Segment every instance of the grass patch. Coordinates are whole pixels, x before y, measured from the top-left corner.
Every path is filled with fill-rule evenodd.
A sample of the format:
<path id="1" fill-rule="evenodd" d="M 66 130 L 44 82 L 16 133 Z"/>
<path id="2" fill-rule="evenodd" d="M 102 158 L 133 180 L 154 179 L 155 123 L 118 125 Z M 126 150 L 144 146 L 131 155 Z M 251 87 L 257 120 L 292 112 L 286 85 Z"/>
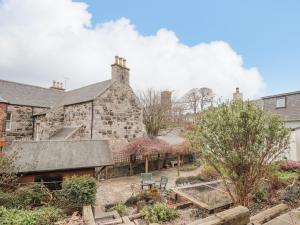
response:
<path id="1" fill-rule="evenodd" d="M 282 179 L 282 180 L 287 182 L 292 181 L 296 178 L 296 180 L 299 176 L 298 172 L 292 171 L 287 171 L 279 170 L 277 173 L 280 179 Z"/>

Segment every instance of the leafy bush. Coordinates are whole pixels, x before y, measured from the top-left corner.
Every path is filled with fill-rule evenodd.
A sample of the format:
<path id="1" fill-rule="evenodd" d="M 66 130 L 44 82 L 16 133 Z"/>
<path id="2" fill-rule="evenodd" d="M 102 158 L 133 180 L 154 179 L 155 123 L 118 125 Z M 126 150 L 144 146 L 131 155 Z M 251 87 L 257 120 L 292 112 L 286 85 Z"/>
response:
<path id="1" fill-rule="evenodd" d="M 258 189 L 254 196 L 253 200 L 258 203 L 265 201 L 267 198 L 267 192 L 261 188 L 259 189 Z"/>
<path id="2" fill-rule="evenodd" d="M 139 201 L 139 197 L 137 196 L 132 196 L 130 197 L 126 200 L 125 205 L 129 206 L 134 205 Z"/>
<path id="3" fill-rule="evenodd" d="M 270 188 L 272 189 L 269 191 L 276 190 L 277 190 L 286 186 L 286 182 L 280 177 L 278 172 L 275 173 L 269 176 Z"/>
<path id="4" fill-rule="evenodd" d="M 288 161 L 283 161 L 280 165 L 280 169 L 281 169 L 285 171 L 291 171 L 291 170 L 293 171 L 300 170 L 300 163 L 299 161 L 287 160 Z"/>
<path id="5" fill-rule="evenodd" d="M 137 195 L 135 196 L 131 196 L 130 199 L 129 197 L 125 203 L 125 205 L 129 206 L 131 205 L 135 205 L 137 202 L 142 201 L 148 202 L 153 200 L 153 196 L 151 196 L 150 192 L 145 190 L 141 192 Z"/>
<path id="6" fill-rule="evenodd" d="M 113 211 L 117 211 L 120 215 L 120 216 L 124 216 L 128 214 L 127 210 L 127 206 L 122 203 L 119 203 L 108 209 L 109 212 Z"/>
<path id="7" fill-rule="evenodd" d="M 63 181 L 62 186 L 62 190 L 59 192 L 64 199 L 65 199 L 66 203 L 69 207 L 81 207 L 84 205 L 90 205 L 88 204 L 94 205 L 96 200 L 96 191 L 97 193 L 96 181 L 93 177 L 89 176 L 80 176 L 76 177 L 73 177 L 69 179 Z"/>
<path id="8" fill-rule="evenodd" d="M 65 217 L 61 210 L 54 208 L 50 207 L 40 208 L 33 210 L 25 210 L 11 209 L 7 209 L 1 206 L 0 209 L 0 217 L 1 225 L 52 225 L 59 220 Z"/>
<path id="9" fill-rule="evenodd" d="M 212 167 L 210 166 L 206 166 L 206 167 L 202 169 L 201 173 L 202 179 L 204 179 L 206 181 L 211 181 L 219 179 L 220 177 L 219 173 Z"/>
<path id="10" fill-rule="evenodd" d="M 169 207 L 168 205 L 161 203 L 157 203 L 153 206 L 146 206 L 142 209 L 141 213 L 143 217 L 147 222 L 152 223 L 163 222 L 170 221 L 178 217 L 178 214 L 175 208 Z"/>
<path id="11" fill-rule="evenodd" d="M 52 194 L 51 193 L 45 186 L 37 184 L 33 185 L 31 185 L 18 188 L 18 189 L 13 192 L 0 192 L 0 206 L 3 206 L 7 208 L 29 209 L 36 207 L 43 206 L 41 205 L 46 205 L 50 202 L 52 198 Z"/>
<path id="12" fill-rule="evenodd" d="M 285 182 L 292 182 L 293 180 L 298 178 L 299 176 L 298 172 L 292 171 L 284 171 L 282 170 L 277 172 L 279 178 Z"/>

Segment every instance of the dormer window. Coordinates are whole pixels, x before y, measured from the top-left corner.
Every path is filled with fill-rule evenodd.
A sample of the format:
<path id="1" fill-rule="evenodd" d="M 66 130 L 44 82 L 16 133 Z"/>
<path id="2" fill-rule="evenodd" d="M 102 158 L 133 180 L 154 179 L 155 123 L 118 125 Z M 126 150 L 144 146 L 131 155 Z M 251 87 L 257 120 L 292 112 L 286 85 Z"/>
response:
<path id="1" fill-rule="evenodd" d="M 285 108 L 286 106 L 286 97 L 285 96 L 283 97 L 278 97 L 276 100 L 276 108 Z"/>
<path id="2" fill-rule="evenodd" d="M 7 112 L 6 117 L 6 131 L 10 131 L 11 130 L 12 118 L 12 113 L 11 112 Z"/>

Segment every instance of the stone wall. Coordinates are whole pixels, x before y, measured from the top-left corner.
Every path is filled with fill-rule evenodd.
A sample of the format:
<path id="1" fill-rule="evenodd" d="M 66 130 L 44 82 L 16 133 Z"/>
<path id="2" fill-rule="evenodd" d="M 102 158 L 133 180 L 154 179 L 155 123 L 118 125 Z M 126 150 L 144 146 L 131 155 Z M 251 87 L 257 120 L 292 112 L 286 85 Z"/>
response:
<path id="1" fill-rule="evenodd" d="M 14 105 L 8 105 L 7 110 L 8 113 L 9 111 L 12 115 L 11 129 L 6 131 L 6 140 L 9 144 L 10 143 L 14 140 L 29 140 L 33 138 L 33 114 L 45 109 L 46 108 L 28 106 Z"/>
<path id="2" fill-rule="evenodd" d="M 6 116 L 7 104 L 5 103 L 0 103 L 0 149 L 5 146 L 5 136 L 6 120 Z"/>
<path id="3" fill-rule="evenodd" d="M 122 139 L 126 140 L 142 136 L 144 133 L 144 126 L 142 120 L 142 111 L 141 107 L 137 98 L 132 90 L 129 85 L 122 83 L 118 82 L 114 82 L 112 86 L 100 96 L 94 100 L 94 112 L 93 135 L 93 139 Z"/>
<path id="4" fill-rule="evenodd" d="M 75 127 L 83 126 L 82 127 L 79 132 L 76 133 L 77 137 L 81 139 L 89 139 L 91 138 L 91 134 L 92 114 L 92 102 L 85 102 L 87 103 L 83 103 L 67 106 L 64 107 L 64 126 L 68 126 Z M 72 139 L 76 139 L 75 135 L 73 135 Z"/>
<path id="5" fill-rule="evenodd" d="M 46 114 L 35 116 L 35 129 L 34 127 L 35 132 L 34 137 L 35 135 L 35 140 L 46 140 L 48 139 L 59 130 L 63 127 L 64 119 L 64 109 L 62 106 L 60 107 L 53 108 L 46 113 L 48 114 Z"/>

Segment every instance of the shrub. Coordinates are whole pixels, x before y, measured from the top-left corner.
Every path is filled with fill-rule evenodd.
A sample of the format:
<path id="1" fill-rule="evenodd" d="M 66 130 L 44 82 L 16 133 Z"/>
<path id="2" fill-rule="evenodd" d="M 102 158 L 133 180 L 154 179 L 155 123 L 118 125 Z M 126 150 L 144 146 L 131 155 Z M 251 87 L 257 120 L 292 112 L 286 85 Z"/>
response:
<path id="1" fill-rule="evenodd" d="M 109 212 L 113 211 L 117 211 L 120 215 L 120 216 L 124 216 L 128 214 L 126 205 L 124 205 L 123 203 L 119 203 L 108 209 Z"/>
<path id="2" fill-rule="evenodd" d="M 298 172 L 292 171 L 284 171 L 282 170 L 277 172 L 278 176 L 282 181 L 287 182 L 293 182 L 293 180 L 298 178 L 299 176 Z"/>
<path id="3" fill-rule="evenodd" d="M 226 189 L 234 203 L 248 206 L 250 197 L 254 194 L 260 180 L 264 178 L 272 164 L 281 155 L 285 152 L 289 145 L 290 141 L 290 129 L 285 127 L 284 123 L 279 116 L 263 110 L 251 101 L 245 101 L 237 100 L 219 104 L 218 107 L 212 107 L 204 111 L 200 116 L 196 118 L 195 125 L 196 123 L 195 131 L 190 132 L 189 139 L 192 148 L 199 152 L 201 159 L 216 169 L 221 176 L 224 183 L 233 187 L 232 189 Z"/>
<path id="4" fill-rule="evenodd" d="M 81 207 L 84 205 L 90 205 L 88 204 L 94 205 L 96 200 L 96 191 L 97 193 L 96 181 L 93 177 L 89 176 L 79 176 L 77 177 L 73 177 L 69 179 L 63 181 L 62 186 L 62 190 L 59 192 L 65 200 L 68 206 L 76 208 L 77 207 Z"/>
<path id="5" fill-rule="evenodd" d="M 280 169 L 287 171 L 294 170 L 292 171 L 299 170 L 300 170 L 300 163 L 299 161 L 287 160 L 288 161 L 283 161 L 280 165 Z"/>
<path id="6" fill-rule="evenodd" d="M 143 201 L 148 202 L 153 200 L 153 196 L 151 196 L 149 191 L 143 190 L 145 191 L 140 192 L 138 195 L 129 197 L 125 203 L 125 205 L 130 206 L 128 205 L 133 205 L 140 201 Z"/>
<path id="7" fill-rule="evenodd" d="M 276 173 L 272 174 L 269 178 L 269 180 L 271 187 L 270 186 L 272 192 L 272 190 L 277 190 L 281 188 L 286 186 L 286 184 L 284 180 L 280 178 L 282 177 L 279 176 L 279 173 Z"/>
<path id="8" fill-rule="evenodd" d="M 267 192 L 261 188 L 259 189 L 258 189 L 254 196 L 253 200 L 258 203 L 265 201 L 267 198 Z"/>
<path id="9" fill-rule="evenodd" d="M 219 173 L 212 167 L 211 166 L 207 166 L 203 168 L 201 172 L 201 176 L 203 180 L 207 181 L 211 181 L 219 179 L 220 177 Z"/>
<path id="10" fill-rule="evenodd" d="M 144 219 L 149 223 L 153 223 L 170 221 L 178 217 L 178 214 L 175 208 L 170 207 L 165 204 L 161 203 L 157 203 L 153 206 L 146 206 L 142 209 L 141 213 Z"/>
<path id="11" fill-rule="evenodd" d="M 51 193 L 45 186 L 37 184 L 33 185 L 31 185 L 18 188 L 18 189 L 13 192 L 7 193 L 0 192 L 0 206 L 3 206 L 7 208 L 29 209 L 40 206 L 45 205 L 46 205 L 50 202 L 52 198 L 52 194 Z"/>
<path id="12" fill-rule="evenodd" d="M 125 205 L 129 206 L 134 205 L 139 201 L 139 197 L 137 196 L 132 196 L 130 197 L 126 200 Z"/>
<path id="13" fill-rule="evenodd" d="M 65 216 L 60 209 L 58 209 L 50 207 L 46 207 L 38 208 L 34 210 L 27 210 L 11 209 L 7 209 L 1 206 L 0 209 L 0 217 L 1 225 L 52 225 L 56 222 L 61 219 Z"/>

